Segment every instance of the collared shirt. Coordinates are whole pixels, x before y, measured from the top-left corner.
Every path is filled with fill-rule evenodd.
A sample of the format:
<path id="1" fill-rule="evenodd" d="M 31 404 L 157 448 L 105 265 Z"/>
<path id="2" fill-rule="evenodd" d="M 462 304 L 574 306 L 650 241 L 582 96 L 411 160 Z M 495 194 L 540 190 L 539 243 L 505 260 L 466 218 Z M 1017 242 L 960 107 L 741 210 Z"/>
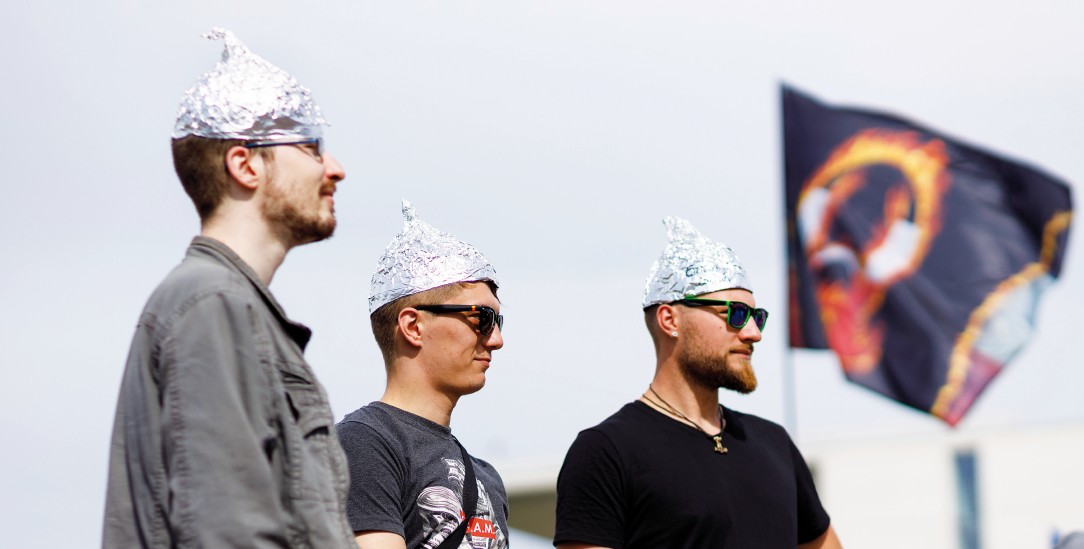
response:
<path id="1" fill-rule="evenodd" d="M 290 320 L 254 271 L 223 243 L 204 237 L 195 237 L 183 261 L 152 294 L 137 325 L 120 390 L 111 446 L 102 547 L 354 547 L 353 537 L 345 518 L 345 498 L 349 482 L 343 454 L 333 429 L 333 421 L 327 397 L 302 354 L 312 334 L 308 328 Z"/>

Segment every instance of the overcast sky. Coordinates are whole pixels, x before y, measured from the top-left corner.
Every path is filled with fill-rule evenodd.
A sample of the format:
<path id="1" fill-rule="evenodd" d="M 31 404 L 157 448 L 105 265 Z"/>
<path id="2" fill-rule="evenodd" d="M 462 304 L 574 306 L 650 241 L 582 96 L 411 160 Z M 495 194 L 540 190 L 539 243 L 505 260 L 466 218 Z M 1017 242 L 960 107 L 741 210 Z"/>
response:
<path id="1" fill-rule="evenodd" d="M 0 476 L 0 508 L 7 547 L 38 547 L 61 539 L 88 548 L 98 544 L 109 437 L 119 381 L 135 322 L 150 291 L 180 259 L 199 222 L 172 171 L 168 142 L 181 93 L 218 60 L 222 46 L 199 38 L 214 25 L 230 28 L 253 50 L 309 86 L 331 124 L 326 141 L 348 173 L 336 199 L 340 228 L 333 239 L 291 251 L 271 288 L 291 316 L 315 329 L 307 355 L 330 395 L 336 418 L 381 396 L 384 370 L 368 327 L 367 291 L 376 258 L 401 226 L 399 201 L 411 199 L 421 218 L 476 245 L 498 268 L 507 330 L 483 391 L 460 401 L 452 428 L 475 454 L 501 464 L 536 458 L 559 460 L 574 436 L 645 391 L 654 360 L 639 308 L 644 277 L 666 242 L 661 217 L 680 215 L 739 253 L 773 319 L 755 357 L 762 388 L 748 398 L 724 393 L 723 403 L 782 422 L 785 295 L 779 84 L 783 80 L 830 103 L 883 109 L 1042 167 L 1068 181 L 1080 198 L 1084 176 L 1084 42 L 1079 31 L 1084 9 L 1079 2 L 938 1 L 714 2 L 547 1 L 395 2 L 5 2 L 1 28 L 4 198 L 0 203 L 0 337 L 5 384 L 0 427 L 5 447 Z M 1084 303 L 1082 238 L 1075 234 L 1061 278 L 1042 301 L 1037 334 L 957 428 L 966 430 L 1084 420 L 1082 340 L 1073 326 Z M 844 382 L 833 357 L 825 352 L 796 352 L 798 442 L 943 432 L 943 424 Z"/>

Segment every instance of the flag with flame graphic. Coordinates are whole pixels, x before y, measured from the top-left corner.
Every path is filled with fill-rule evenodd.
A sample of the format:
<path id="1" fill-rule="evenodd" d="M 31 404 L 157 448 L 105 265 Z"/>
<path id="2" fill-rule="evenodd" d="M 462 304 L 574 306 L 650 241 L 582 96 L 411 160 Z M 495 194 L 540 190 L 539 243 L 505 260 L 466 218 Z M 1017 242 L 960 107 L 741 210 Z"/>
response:
<path id="1" fill-rule="evenodd" d="M 955 426 L 987 385 L 1030 340 L 1041 295 L 1060 273 L 1071 221 L 1071 193 L 1066 184 L 1036 168 L 987 152 L 901 119 L 875 112 L 826 106 L 792 88 L 782 88 L 789 271 L 789 336 L 792 347 L 831 349 L 837 354 L 847 379 Z"/>

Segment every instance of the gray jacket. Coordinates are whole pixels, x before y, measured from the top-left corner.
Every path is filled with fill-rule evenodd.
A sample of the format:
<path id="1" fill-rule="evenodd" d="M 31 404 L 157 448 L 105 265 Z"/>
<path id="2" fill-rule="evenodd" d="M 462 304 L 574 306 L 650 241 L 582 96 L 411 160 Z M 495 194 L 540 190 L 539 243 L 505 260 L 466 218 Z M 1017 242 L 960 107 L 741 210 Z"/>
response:
<path id="1" fill-rule="evenodd" d="M 301 354 L 312 333 L 305 326 L 290 321 L 255 272 L 224 244 L 208 238 L 195 237 L 182 263 L 172 271 L 151 296 L 137 326 L 121 386 L 112 438 L 102 547 L 211 547 L 355 547 L 345 516 L 345 499 L 349 481 L 343 454 L 333 429 L 333 421 L 326 394 Z"/>

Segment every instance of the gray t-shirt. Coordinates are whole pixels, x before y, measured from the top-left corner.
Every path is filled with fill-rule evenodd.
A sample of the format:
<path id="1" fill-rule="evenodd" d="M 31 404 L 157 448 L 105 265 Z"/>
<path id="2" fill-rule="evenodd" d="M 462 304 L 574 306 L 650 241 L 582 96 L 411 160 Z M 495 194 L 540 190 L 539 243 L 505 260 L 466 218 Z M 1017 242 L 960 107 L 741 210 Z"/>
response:
<path id="1" fill-rule="evenodd" d="M 347 503 L 347 515 L 351 528 L 356 532 L 374 530 L 392 532 L 403 536 L 408 548 L 435 549 L 460 523 L 463 516 L 463 487 L 465 476 L 462 454 L 449 428 L 408 412 L 380 402 L 374 402 L 349 414 L 336 426 L 340 441 L 348 459 L 351 482 Z M 477 506 L 460 547 L 471 549 L 507 549 L 507 498 L 502 480 L 492 465 L 471 456 L 478 489 Z"/>

